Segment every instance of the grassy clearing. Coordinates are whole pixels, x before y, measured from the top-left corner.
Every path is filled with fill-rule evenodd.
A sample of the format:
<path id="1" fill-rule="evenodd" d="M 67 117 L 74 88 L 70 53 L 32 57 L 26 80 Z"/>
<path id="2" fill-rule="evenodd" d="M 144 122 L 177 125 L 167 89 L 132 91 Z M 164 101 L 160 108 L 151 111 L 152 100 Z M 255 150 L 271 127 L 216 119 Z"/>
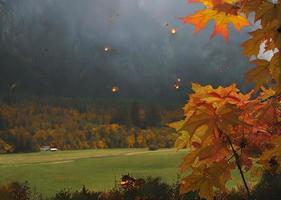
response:
<path id="1" fill-rule="evenodd" d="M 186 151 L 182 151 L 178 152 L 174 149 L 155 151 L 152 152 L 145 149 L 115 149 L 113 150 L 84 150 L 78 151 L 52 152 L 46 152 L 25 154 L 3 155 L 0 156 L 0 182 L 3 183 L 9 181 L 27 181 L 39 191 L 45 195 L 49 195 L 64 188 L 78 189 L 85 185 L 90 188 L 98 190 L 106 190 L 114 186 L 115 180 L 119 179 L 120 175 L 129 173 L 135 176 L 159 176 L 169 183 L 175 182 L 177 177 L 179 164 Z"/>
<path id="2" fill-rule="evenodd" d="M 48 196 L 64 188 L 79 189 L 84 185 L 91 189 L 100 190 L 104 191 L 112 188 L 121 175 L 129 173 L 134 176 L 141 177 L 149 176 L 160 177 L 167 183 L 175 183 L 179 172 L 178 166 L 182 158 L 188 152 L 184 150 L 178 152 L 174 149 L 167 149 L 156 151 L 147 151 L 147 149 L 108 149 L 104 150 L 84 150 L 72 151 L 46 152 L 23 154 L 0 155 L 0 183 L 4 183 L 10 181 L 28 181 L 32 187 L 36 187 L 37 191 L 41 192 L 44 196 Z M 233 172 L 233 180 L 228 183 L 229 188 L 237 186 L 237 184 L 242 184 L 238 171 Z M 248 172 L 246 176 L 249 181 L 251 179 Z"/>

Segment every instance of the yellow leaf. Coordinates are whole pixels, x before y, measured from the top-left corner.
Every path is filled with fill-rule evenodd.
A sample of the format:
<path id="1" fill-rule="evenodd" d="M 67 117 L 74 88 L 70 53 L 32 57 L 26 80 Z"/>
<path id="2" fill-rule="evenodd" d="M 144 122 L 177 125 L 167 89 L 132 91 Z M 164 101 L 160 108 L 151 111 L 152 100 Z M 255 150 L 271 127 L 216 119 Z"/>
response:
<path id="1" fill-rule="evenodd" d="M 205 165 L 202 165 L 197 168 L 193 168 L 192 173 L 191 175 L 186 177 L 182 180 L 181 185 L 180 192 L 182 193 L 186 193 L 192 191 L 198 191 L 200 196 L 200 197 L 205 198 L 208 200 L 212 200 L 214 196 L 215 192 L 215 190 L 219 189 L 223 191 L 225 191 L 225 185 L 227 181 L 231 178 L 230 169 L 227 163 L 213 163 L 213 164 L 209 166 Z"/>
<path id="2" fill-rule="evenodd" d="M 179 132 L 180 128 L 181 130 L 184 124 L 184 120 L 180 120 L 180 121 L 169 123 L 168 126 L 176 130 L 177 132 L 178 130 Z"/>
<path id="3" fill-rule="evenodd" d="M 184 131 L 182 131 L 178 134 L 182 134 L 176 139 L 175 146 L 177 149 L 177 150 L 185 148 L 189 145 L 190 136 L 189 136 L 188 132 Z"/>
<path id="4" fill-rule="evenodd" d="M 271 88 L 269 89 L 267 89 L 263 87 L 261 87 L 262 92 L 260 94 L 258 98 L 258 99 L 262 100 L 262 101 L 267 99 L 275 95 L 276 93 L 276 91 Z"/>

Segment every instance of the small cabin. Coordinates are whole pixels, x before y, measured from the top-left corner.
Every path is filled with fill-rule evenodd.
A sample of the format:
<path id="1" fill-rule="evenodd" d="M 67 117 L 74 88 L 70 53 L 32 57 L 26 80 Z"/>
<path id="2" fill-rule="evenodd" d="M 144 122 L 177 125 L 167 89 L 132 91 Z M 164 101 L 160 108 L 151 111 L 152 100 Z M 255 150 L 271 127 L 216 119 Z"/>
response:
<path id="1" fill-rule="evenodd" d="M 54 152 L 58 151 L 58 148 L 53 147 L 49 149 L 49 151 Z"/>

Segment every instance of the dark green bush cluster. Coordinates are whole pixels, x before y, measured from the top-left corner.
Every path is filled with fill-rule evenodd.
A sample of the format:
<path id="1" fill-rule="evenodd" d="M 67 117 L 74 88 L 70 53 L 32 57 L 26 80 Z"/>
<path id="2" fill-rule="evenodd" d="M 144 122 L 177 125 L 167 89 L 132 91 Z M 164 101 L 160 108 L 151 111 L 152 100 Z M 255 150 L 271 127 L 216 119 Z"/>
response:
<path id="1" fill-rule="evenodd" d="M 5 185 L 0 186 L 0 199 L 3 200 L 43 200 L 42 196 L 34 190 L 31 189 L 27 182 L 23 183 L 13 182 L 10 183 Z"/>
<path id="2" fill-rule="evenodd" d="M 88 190 L 84 187 L 79 191 L 71 192 L 68 190 L 63 190 L 56 194 L 51 200 L 196 200 L 200 198 L 194 193 L 190 193 L 186 195 L 179 195 L 179 191 L 178 184 L 172 185 L 172 186 L 162 182 L 160 178 L 156 178 L 148 177 L 145 182 L 142 186 L 137 188 L 128 190 L 117 188 L 112 189 L 111 191 L 105 192 L 96 192 Z"/>
<path id="3" fill-rule="evenodd" d="M 255 186 L 251 192 L 250 200 L 281 200 L 281 174 L 279 173 L 275 173 L 268 171 L 264 173 L 262 178 L 260 182 Z M 229 200 L 248 200 L 245 189 L 242 187 L 235 191 L 231 192 L 228 194 L 224 195 L 224 199 Z"/>
<path id="4" fill-rule="evenodd" d="M 81 190 L 74 191 L 64 190 L 58 192 L 48 199 L 42 198 L 42 196 L 31 189 L 27 183 L 20 183 L 14 182 L 1 186 L 0 187 L 0 199 L 3 200 L 201 200 L 196 192 L 192 192 L 184 195 L 180 195 L 179 190 L 179 182 L 171 185 L 165 183 L 159 178 L 149 177 L 145 179 L 145 183 L 139 187 L 127 190 L 123 188 L 116 187 L 109 191 L 105 192 L 98 192 L 90 190 L 83 186 Z M 253 190 L 251 194 L 251 200 L 281 200 L 281 174 L 266 172 L 261 181 Z M 220 194 L 213 200 L 246 200 L 247 198 L 246 194 L 242 188 L 237 192 L 231 192 L 227 194 Z"/>
<path id="5" fill-rule="evenodd" d="M 30 200 L 30 189 L 27 183 L 22 184 L 15 182 L 13 182 L 6 185 L 1 186 L 0 188 L 0 192 L 1 200 Z"/>

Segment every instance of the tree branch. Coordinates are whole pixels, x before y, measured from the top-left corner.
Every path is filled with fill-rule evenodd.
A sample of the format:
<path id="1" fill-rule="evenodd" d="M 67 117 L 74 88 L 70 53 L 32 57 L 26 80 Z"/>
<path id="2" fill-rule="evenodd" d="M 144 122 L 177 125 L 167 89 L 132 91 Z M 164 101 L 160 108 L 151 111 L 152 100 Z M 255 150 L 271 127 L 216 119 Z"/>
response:
<path id="1" fill-rule="evenodd" d="M 238 168 L 243 181 L 245 187 L 247 192 L 248 200 L 250 200 L 250 191 L 245 178 L 240 162 L 240 158 L 236 150 L 235 150 L 231 140 L 229 136 L 225 134 L 228 142 L 233 152 L 233 154 L 235 158 L 236 164 Z"/>

